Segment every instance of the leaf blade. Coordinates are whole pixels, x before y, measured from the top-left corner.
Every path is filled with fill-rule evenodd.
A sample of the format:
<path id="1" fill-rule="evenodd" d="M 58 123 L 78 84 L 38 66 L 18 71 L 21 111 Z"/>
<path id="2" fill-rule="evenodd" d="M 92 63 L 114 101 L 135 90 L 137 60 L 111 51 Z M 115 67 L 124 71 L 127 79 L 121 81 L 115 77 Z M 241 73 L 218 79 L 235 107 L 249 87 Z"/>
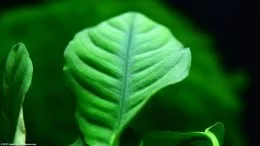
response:
<path id="1" fill-rule="evenodd" d="M 76 118 L 87 143 L 91 145 L 113 145 L 126 125 L 153 94 L 165 86 L 176 83 L 184 79 L 188 75 L 191 59 L 190 50 L 182 45 L 171 33 L 167 28 L 156 23 L 140 13 L 130 12 L 110 19 L 94 27 L 83 30 L 77 34 L 67 47 L 64 53 L 66 62 L 64 69 L 70 87 L 75 94 L 77 103 Z"/>

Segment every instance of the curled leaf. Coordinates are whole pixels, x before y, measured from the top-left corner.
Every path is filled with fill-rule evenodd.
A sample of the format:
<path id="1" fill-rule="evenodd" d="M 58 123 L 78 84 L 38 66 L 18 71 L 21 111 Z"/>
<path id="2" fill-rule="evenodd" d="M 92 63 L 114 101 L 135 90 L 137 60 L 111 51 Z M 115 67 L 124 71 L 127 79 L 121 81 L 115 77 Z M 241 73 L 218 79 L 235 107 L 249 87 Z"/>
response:
<path id="1" fill-rule="evenodd" d="M 12 49 L 11 49 L 7 58 L 6 63 L 4 74 L 3 83 L 3 96 L 0 103 L 1 105 L 0 126 L 1 140 L 5 142 L 13 143 L 18 144 L 25 144 L 25 129 L 23 115 L 23 109 L 22 107 L 25 95 L 28 91 L 32 81 L 33 68 L 31 60 L 24 44 L 20 43 L 14 45 Z"/>
<path id="2" fill-rule="evenodd" d="M 224 135 L 224 125 L 219 122 L 211 126 L 204 131 L 206 132 L 194 132 L 184 133 L 167 131 L 155 132 L 147 133 L 144 137 L 142 142 L 139 146 L 156 146 L 160 145 L 167 146 L 221 146 L 223 145 Z"/>

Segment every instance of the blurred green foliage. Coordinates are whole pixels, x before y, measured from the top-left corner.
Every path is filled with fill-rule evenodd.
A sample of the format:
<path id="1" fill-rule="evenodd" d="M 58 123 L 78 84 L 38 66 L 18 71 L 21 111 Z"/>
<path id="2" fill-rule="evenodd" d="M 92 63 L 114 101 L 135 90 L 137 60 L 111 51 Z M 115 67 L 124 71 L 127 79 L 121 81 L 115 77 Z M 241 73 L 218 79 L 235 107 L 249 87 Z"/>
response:
<path id="1" fill-rule="evenodd" d="M 79 131 L 74 118 L 74 100 L 68 91 L 64 82 L 62 69 L 64 61 L 63 57 L 63 53 L 68 43 L 73 37 L 75 33 L 87 27 L 90 27 L 113 16 L 129 11 L 137 11 L 170 28 L 174 35 L 187 47 L 191 47 L 192 57 L 192 65 L 189 77 L 180 83 L 167 87 L 156 94 L 138 115 L 130 124 L 123 137 L 124 143 L 131 142 L 143 135 L 144 132 L 156 130 L 170 130 L 178 132 L 200 131 L 218 121 L 224 123 L 226 128 L 225 141 L 225 146 L 245 146 L 245 141 L 244 134 L 241 130 L 241 116 L 243 109 L 243 105 L 240 100 L 239 90 L 245 86 L 244 76 L 239 73 L 227 73 L 223 70 L 218 56 L 214 49 L 214 42 L 212 38 L 200 30 L 196 29 L 191 22 L 184 17 L 177 11 L 168 9 L 166 5 L 158 1 L 150 0 L 145 0 L 141 1 L 135 0 L 130 1 L 110 0 L 97 1 L 83 0 L 66 0 L 68 1 L 51 2 L 38 6 L 8 10 L 0 15 L 0 75 L 2 76 L 5 60 L 10 47 L 17 42 L 24 42 L 27 47 L 34 66 L 34 72 L 32 84 L 24 105 L 25 115 L 25 122 L 27 129 L 27 141 L 39 145 L 67 145 L 77 139 Z"/>

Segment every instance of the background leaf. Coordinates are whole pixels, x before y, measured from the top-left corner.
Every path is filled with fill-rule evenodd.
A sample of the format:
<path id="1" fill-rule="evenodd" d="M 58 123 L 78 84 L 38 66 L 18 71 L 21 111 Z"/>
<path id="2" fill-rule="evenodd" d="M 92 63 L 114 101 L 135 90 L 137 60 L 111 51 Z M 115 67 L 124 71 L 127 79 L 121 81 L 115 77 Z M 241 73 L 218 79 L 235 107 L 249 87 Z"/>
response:
<path id="1" fill-rule="evenodd" d="M 206 129 L 205 132 L 196 132 L 182 133 L 166 131 L 158 132 L 152 132 L 145 135 L 143 140 L 141 146 L 156 146 L 160 145 L 167 146 L 222 146 L 223 144 L 224 132 L 224 127 L 222 123 L 216 123 L 216 124 Z M 211 135 L 208 132 L 211 131 L 214 136 L 212 139 Z M 213 138 L 217 137 L 217 141 Z M 212 140 L 215 144 L 213 145 Z"/>
<path id="2" fill-rule="evenodd" d="M 114 145 L 117 139 L 126 125 L 142 107 L 151 95 L 162 88 L 170 84 L 173 84 L 182 80 L 188 75 L 191 61 L 191 57 L 189 49 L 184 49 L 182 44 L 175 38 L 167 28 L 154 22 L 140 13 L 130 12 L 110 19 L 94 27 L 80 31 L 69 44 L 64 53 L 66 63 L 64 67 L 69 85 L 77 99 L 76 116 L 81 131 L 84 135 L 85 141 L 90 145 Z"/>
<path id="3" fill-rule="evenodd" d="M 7 58 L 6 63 L 3 81 L 3 96 L 0 103 L 1 111 L 0 124 L 1 142 L 6 142 L 18 144 L 25 144 L 25 131 L 23 115 L 23 109 L 22 107 L 24 100 L 25 95 L 28 91 L 32 81 L 33 68 L 31 60 L 28 53 L 23 43 L 19 43 L 14 45 L 9 54 Z"/>

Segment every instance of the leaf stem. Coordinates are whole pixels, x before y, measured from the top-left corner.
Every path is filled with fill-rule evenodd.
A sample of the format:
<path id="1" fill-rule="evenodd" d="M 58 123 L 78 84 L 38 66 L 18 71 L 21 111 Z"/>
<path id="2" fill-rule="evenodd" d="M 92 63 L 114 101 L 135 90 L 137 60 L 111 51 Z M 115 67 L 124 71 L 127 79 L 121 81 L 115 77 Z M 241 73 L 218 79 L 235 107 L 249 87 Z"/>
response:
<path id="1" fill-rule="evenodd" d="M 13 143 L 15 144 L 24 145 L 25 145 L 26 137 L 26 133 L 24 121 L 23 114 L 23 108 L 21 107 L 18 119 L 17 124 L 16 130 Z"/>

